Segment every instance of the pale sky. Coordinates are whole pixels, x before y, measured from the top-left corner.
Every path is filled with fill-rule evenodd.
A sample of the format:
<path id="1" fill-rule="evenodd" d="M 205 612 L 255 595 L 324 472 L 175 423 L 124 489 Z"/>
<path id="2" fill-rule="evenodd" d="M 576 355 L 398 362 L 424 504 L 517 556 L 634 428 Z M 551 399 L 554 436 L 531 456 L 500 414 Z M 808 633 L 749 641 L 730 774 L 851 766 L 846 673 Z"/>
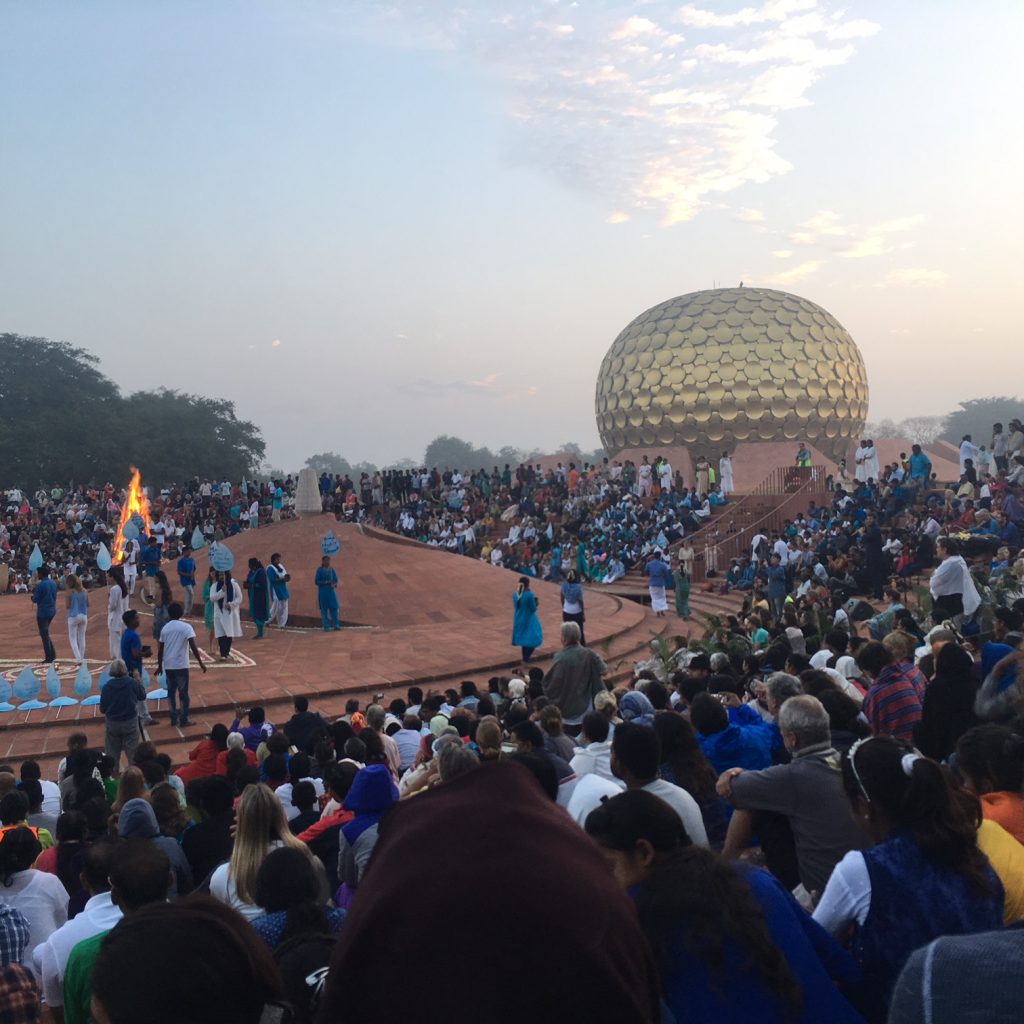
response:
<path id="1" fill-rule="evenodd" d="M 0 15 L 0 330 L 70 341 L 98 354 L 104 371 L 125 390 L 164 386 L 228 398 L 262 427 L 271 462 L 294 469 L 312 452 L 332 449 L 355 461 L 417 457 L 438 433 L 456 434 L 481 445 L 553 448 L 567 439 L 595 447 L 594 382 L 602 357 L 623 326 L 649 305 L 717 284 L 773 285 L 813 299 L 838 317 L 863 350 L 871 385 L 870 419 L 947 412 L 961 399 L 1018 392 L 1023 313 L 1017 262 L 1024 223 L 1020 40 L 1024 34 L 1024 2 L 995 0 L 660 2 L 330 2 L 323 0 L 184 0 L 180 2 L 3 0 Z"/>

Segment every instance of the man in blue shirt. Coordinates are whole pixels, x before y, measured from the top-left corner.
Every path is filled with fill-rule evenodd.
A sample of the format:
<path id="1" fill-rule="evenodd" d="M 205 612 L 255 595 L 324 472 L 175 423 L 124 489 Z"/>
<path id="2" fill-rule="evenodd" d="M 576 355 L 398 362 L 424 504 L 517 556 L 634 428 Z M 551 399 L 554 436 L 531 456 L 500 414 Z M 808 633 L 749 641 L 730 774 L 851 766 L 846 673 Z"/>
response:
<path id="1" fill-rule="evenodd" d="M 156 574 L 161 564 L 161 553 L 158 540 L 155 536 L 150 536 L 147 545 L 141 550 L 140 561 L 144 574 L 144 583 L 143 598 L 150 604 L 154 603 L 156 590 Z"/>
<path id="2" fill-rule="evenodd" d="M 183 612 L 185 617 L 191 614 L 194 600 L 196 562 L 192 557 L 192 551 L 190 547 L 185 547 L 182 554 L 177 563 L 177 568 L 180 584 L 184 593 Z"/>
<path id="3" fill-rule="evenodd" d="M 141 640 L 138 630 L 140 622 L 138 611 L 130 610 L 122 614 L 122 618 L 125 628 L 121 638 L 121 659 L 125 662 L 129 675 L 134 678 L 141 678 L 143 663 L 143 652 Z"/>
<path id="4" fill-rule="evenodd" d="M 49 627 L 56 613 L 57 586 L 53 580 L 49 579 L 49 569 L 44 565 L 38 569 L 37 574 L 39 579 L 31 598 L 36 607 L 37 626 L 43 644 L 44 656 L 44 662 L 51 663 L 56 660 L 56 653 L 49 634 Z"/>
<path id="5" fill-rule="evenodd" d="M 909 459 L 910 475 L 912 482 L 918 486 L 926 486 L 929 481 L 932 469 L 932 463 L 919 444 L 913 444 L 912 453 Z"/>

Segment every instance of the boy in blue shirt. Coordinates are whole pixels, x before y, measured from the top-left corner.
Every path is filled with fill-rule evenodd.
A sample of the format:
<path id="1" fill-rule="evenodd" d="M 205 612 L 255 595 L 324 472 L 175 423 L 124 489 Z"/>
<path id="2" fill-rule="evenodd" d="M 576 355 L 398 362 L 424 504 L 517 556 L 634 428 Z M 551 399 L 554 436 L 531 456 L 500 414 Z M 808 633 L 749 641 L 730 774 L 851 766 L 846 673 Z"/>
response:
<path id="1" fill-rule="evenodd" d="M 125 662 L 130 678 L 141 679 L 143 664 L 143 658 L 150 653 L 149 649 L 143 647 L 138 630 L 140 619 L 137 611 L 131 609 L 123 614 L 122 618 L 125 628 L 121 640 L 121 659 Z M 145 701 L 141 699 L 138 703 L 138 712 L 141 720 L 144 724 L 153 721 Z"/>
<path id="2" fill-rule="evenodd" d="M 138 611 L 130 610 L 122 614 L 122 620 L 125 626 L 121 639 L 121 657 L 128 669 L 129 676 L 136 678 L 141 678 L 144 654 L 140 636 L 137 631 L 140 623 Z"/>
<path id="3" fill-rule="evenodd" d="M 192 556 L 192 551 L 190 547 L 185 547 L 182 554 L 177 563 L 177 569 L 180 584 L 184 593 L 183 610 L 184 617 L 190 616 L 193 607 L 196 564 Z"/>
<path id="4" fill-rule="evenodd" d="M 161 564 L 161 551 L 156 536 L 150 536 L 147 545 L 141 550 L 140 561 L 144 574 L 144 588 L 143 595 L 147 603 L 154 604 L 156 589 L 156 574 Z"/>

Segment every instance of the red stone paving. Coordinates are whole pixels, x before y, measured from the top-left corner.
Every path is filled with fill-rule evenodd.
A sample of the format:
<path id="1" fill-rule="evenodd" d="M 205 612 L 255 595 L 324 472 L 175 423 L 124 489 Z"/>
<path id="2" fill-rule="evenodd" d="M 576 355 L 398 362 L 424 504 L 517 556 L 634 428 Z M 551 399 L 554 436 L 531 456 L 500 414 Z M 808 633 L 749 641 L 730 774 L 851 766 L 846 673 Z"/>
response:
<path id="1" fill-rule="evenodd" d="M 293 607 L 313 613 L 312 569 L 319 561 L 319 539 L 330 525 L 344 545 L 336 563 L 341 579 L 342 617 L 372 624 L 326 634 L 319 629 L 268 630 L 266 638 L 256 641 L 251 623 L 234 646 L 240 663 L 212 663 L 205 675 L 193 667 L 190 685 L 194 724 L 186 736 L 168 725 L 164 701 L 157 705 L 153 738 L 178 762 L 214 722 L 228 720 L 236 706 L 265 703 L 272 717 L 284 717 L 292 695 L 307 694 L 315 707 L 332 714 L 340 713 L 347 696 L 355 695 L 365 702 L 378 690 L 399 697 L 409 685 L 448 686 L 467 678 L 482 683 L 493 674 L 507 674 L 519 664 L 519 651 L 510 644 L 514 573 L 410 542 L 400 543 L 335 523 L 329 517 L 313 517 L 258 530 L 231 543 L 241 566 L 251 550 L 281 551 L 293 576 Z M 652 632 L 685 633 L 679 620 L 657 619 L 636 602 L 592 588 L 587 595 L 587 639 L 620 673 L 645 656 Z M 79 706 L 0 714 L 0 760 L 16 761 L 33 755 L 47 762 L 61 755 L 70 731 L 86 731 L 91 744 L 101 745 L 103 725 L 97 708 Z M 27 662 L 40 656 L 33 607 L 26 595 L 0 598 L 0 670 L 11 683 Z M 535 582 L 546 641 L 537 658 L 543 668 L 556 648 L 561 617 L 557 585 Z M 102 594 L 96 593 L 87 636 L 87 654 L 95 677 L 103 667 L 108 643 Z M 76 667 L 70 660 L 62 609 L 51 630 L 61 661 L 62 692 L 70 696 Z"/>

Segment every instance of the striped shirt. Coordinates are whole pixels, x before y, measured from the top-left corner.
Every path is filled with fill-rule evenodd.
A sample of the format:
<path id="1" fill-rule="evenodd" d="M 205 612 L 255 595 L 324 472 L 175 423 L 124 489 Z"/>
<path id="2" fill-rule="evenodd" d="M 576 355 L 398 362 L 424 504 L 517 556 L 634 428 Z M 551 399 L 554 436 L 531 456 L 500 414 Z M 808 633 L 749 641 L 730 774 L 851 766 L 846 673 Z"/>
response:
<path id="1" fill-rule="evenodd" d="M 874 735 L 884 734 L 912 743 L 914 738 L 914 728 L 921 718 L 921 701 L 913 681 L 897 664 L 890 664 L 881 671 L 869 688 L 862 710 Z"/>

